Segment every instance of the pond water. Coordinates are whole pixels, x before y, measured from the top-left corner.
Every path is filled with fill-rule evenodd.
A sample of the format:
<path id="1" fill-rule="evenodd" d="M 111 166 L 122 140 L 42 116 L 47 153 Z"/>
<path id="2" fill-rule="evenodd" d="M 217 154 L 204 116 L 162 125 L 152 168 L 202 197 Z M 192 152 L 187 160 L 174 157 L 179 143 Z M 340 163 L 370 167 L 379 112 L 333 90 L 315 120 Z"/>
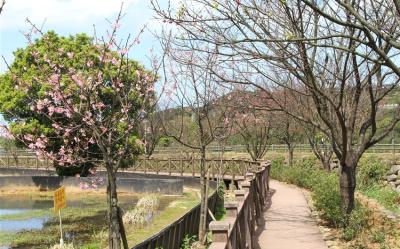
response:
<path id="1" fill-rule="evenodd" d="M 41 197 L 39 196 L 26 196 L 14 195 L 2 196 L 0 193 L 0 249 L 16 249 L 49 248 L 46 246 L 38 246 L 43 245 L 41 241 L 50 239 L 49 246 L 59 239 L 58 215 L 53 212 L 53 201 L 50 196 Z M 91 195 L 86 196 L 84 193 L 75 195 L 67 196 L 67 208 L 62 211 L 63 221 L 64 239 L 68 242 L 73 242 L 81 245 L 92 240 L 94 234 L 107 229 L 107 222 L 106 213 L 107 207 L 105 194 Z M 119 198 L 119 205 L 124 209 L 129 209 L 135 206 L 140 195 L 121 195 Z M 161 197 L 160 210 L 167 206 L 171 199 L 168 197 Z M 17 246 L 13 242 L 17 237 L 20 242 L 22 237 L 34 238 L 32 242 L 28 239 Z"/>
<path id="2" fill-rule="evenodd" d="M 45 217 L 41 218 L 32 218 L 20 220 L 4 220 L 0 221 L 0 231 L 5 232 L 15 232 L 23 230 L 39 229 L 43 229 L 43 225 L 48 219 L 48 217 Z"/>
<path id="3" fill-rule="evenodd" d="M 27 234 L 25 233 L 37 233 L 39 237 L 42 230 L 45 233 L 57 233 L 58 215 L 53 212 L 53 201 L 50 196 L 41 197 L 41 196 L 18 195 L 14 196 L 10 195 L 4 196 L 0 195 L 0 249 L 19 248 L 37 248 L 31 245 L 21 246 L 12 246 L 12 237 L 18 238 Z M 89 236 L 73 226 L 82 226 L 88 228 L 88 233 L 93 233 L 93 230 L 99 229 L 105 224 L 106 204 L 106 198 L 104 194 L 88 196 L 84 194 L 67 197 L 67 209 L 62 211 L 63 218 L 66 219 L 65 239 L 70 240 L 79 241 L 82 237 L 82 240 L 87 240 Z M 135 205 L 139 196 L 133 195 L 128 195 L 119 197 L 120 206 L 127 208 Z M 78 216 L 84 213 L 81 218 Z M 77 212 L 78 217 L 74 216 Z M 68 227 L 74 227 L 69 230 Z"/>

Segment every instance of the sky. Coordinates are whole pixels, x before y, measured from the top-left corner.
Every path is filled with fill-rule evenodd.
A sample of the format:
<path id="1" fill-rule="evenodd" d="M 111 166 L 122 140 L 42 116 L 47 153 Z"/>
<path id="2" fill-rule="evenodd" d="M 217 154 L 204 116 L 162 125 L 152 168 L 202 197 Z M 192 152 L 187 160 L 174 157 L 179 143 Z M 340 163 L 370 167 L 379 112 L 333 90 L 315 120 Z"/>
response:
<path id="1" fill-rule="evenodd" d="M 103 33 L 111 27 L 107 20 L 113 21 L 117 15 L 121 6 L 122 0 L 16 0 L 8 0 L 0 16 L 0 55 L 5 57 L 7 63 L 13 62 L 13 53 L 16 49 L 25 47 L 27 43 L 23 33 L 27 31 L 30 27 L 26 22 L 26 17 L 37 26 L 43 26 L 43 31 L 53 30 L 60 35 L 66 36 L 72 34 L 80 33 L 84 32 L 93 36 L 93 25 L 95 25 L 97 33 Z M 150 7 L 150 0 L 123 0 L 123 12 L 125 15 L 122 20 L 119 38 L 124 39 L 130 34 L 135 37 L 146 23 L 149 29 L 153 30 L 157 29 L 157 23 L 153 17 L 154 15 Z M 151 32 L 147 31 L 141 36 L 140 43 L 131 52 L 130 56 L 140 61 L 145 65 L 149 63 L 147 56 L 150 48 L 157 48 L 157 41 L 152 37 Z M 0 68 L 0 73 L 5 72 L 7 68 L 2 58 Z M 167 2 L 167 0 L 160 0 L 160 2 Z"/>
<path id="2" fill-rule="evenodd" d="M 54 30 L 57 34 L 65 36 L 72 35 L 83 32 L 93 36 L 93 24 L 96 28 L 97 34 L 105 33 L 111 26 L 110 21 L 112 22 L 116 17 L 123 1 L 123 13 L 125 14 L 122 20 L 118 38 L 126 39 L 130 33 L 135 38 L 146 24 L 147 29 L 140 37 L 140 44 L 136 45 L 130 52 L 129 56 L 145 65 L 150 65 L 148 56 L 151 48 L 157 54 L 158 43 L 149 30 L 156 31 L 160 29 L 150 5 L 150 0 L 39 0 L 7 0 L 2 13 L 0 15 L 0 56 L 4 56 L 7 63 L 11 64 L 13 60 L 13 53 L 16 49 L 26 47 L 27 42 L 23 34 L 31 27 L 26 21 L 27 17 L 33 23 L 42 28 L 43 31 Z M 6 64 L 2 58 L 0 60 L 0 73 L 4 73 L 7 69 Z M 167 0 L 160 0 L 160 4 L 167 4 Z M 0 114 L 0 124 L 5 123 Z M 173 4 L 178 1 L 173 0 Z"/>

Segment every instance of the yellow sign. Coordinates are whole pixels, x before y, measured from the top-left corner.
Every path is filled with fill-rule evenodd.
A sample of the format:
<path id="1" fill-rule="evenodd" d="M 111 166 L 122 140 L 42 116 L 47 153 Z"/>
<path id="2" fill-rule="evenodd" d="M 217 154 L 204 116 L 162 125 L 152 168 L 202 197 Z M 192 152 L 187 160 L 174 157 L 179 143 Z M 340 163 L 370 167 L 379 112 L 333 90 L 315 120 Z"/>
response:
<path id="1" fill-rule="evenodd" d="M 56 190 L 55 189 L 54 196 L 54 211 L 57 211 L 61 209 L 66 208 L 66 197 L 65 190 L 64 186 L 63 186 Z"/>

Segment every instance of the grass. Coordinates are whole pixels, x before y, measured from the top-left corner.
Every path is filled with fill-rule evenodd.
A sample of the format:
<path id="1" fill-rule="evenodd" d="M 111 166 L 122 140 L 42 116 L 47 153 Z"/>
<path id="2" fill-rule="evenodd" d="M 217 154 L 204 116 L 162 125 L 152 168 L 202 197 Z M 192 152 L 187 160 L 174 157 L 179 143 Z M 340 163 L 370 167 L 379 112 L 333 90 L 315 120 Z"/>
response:
<path id="1" fill-rule="evenodd" d="M 193 190 L 189 191 L 185 191 L 182 197 L 179 197 L 179 199 L 171 202 L 164 210 L 154 217 L 154 219 L 146 226 L 142 228 L 137 229 L 128 226 L 126 227 L 128 236 L 128 240 L 130 247 L 137 244 L 154 234 L 155 234 L 167 226 L 173 221 L 176 220 L 199 203 L 198 193 Z"/>
<path id="2" fill-rule="evenodd" d="M 400 214 L 400 193 L 393 190 L 389 187 L 378 184 L 373 184 L 369 186 L 361 189 L 359 191 L 366 196 L 372 199 L 374 199 L 379 203 L 385 207 L 385 208 L 398 214 Z"/>
<path id="3" fill-rule="evenodd" d="M 11 242 L 15 239 L 16 235 L 17 234 L 6 232 L 4 232 L 0 231 L 0 245 L 6 245 L 11 244 Z"/>

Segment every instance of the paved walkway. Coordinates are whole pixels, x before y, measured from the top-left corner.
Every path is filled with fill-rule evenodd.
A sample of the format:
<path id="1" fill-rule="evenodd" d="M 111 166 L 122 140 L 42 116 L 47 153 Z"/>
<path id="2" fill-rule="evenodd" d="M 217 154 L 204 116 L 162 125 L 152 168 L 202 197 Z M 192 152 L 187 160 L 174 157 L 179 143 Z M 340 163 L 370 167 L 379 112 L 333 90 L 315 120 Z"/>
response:
<path id="1" fill-rule="evenodd" d="M 258 228 L 253 239 L 254 249 L 328 249 L 316 223 L 310 215 L 311 212 L 302 191 L 289 185 L 275 181 L 271 181 L 270 184 L 272 198 L 269 207 L 264 214 L 264 224 Z"/>

